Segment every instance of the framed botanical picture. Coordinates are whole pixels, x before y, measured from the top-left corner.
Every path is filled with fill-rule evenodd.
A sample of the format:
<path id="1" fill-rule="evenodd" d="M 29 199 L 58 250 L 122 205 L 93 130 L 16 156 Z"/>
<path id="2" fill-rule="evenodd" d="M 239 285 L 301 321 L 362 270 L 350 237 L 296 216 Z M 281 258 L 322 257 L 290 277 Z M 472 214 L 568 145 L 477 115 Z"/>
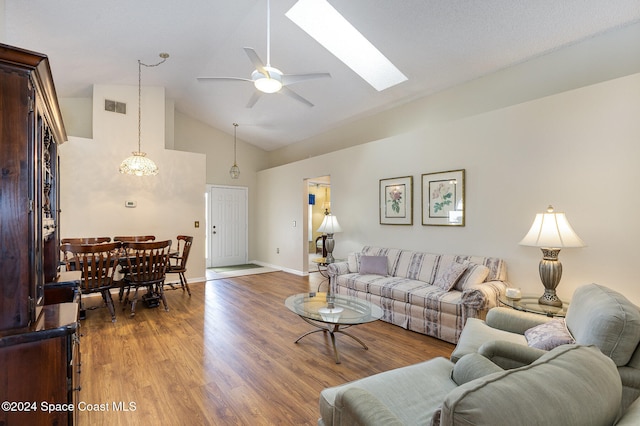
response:
<path id="1" fill-rule="evenodd" d="M 412 202 L 413 188 L 413 176 L 406 176 L 397 178 L 381 179 L 379 182 L 380 224 L 405 225 L 413 225 L 413 206 Z"/>
<path id="2" fill-rule="evenodd" d="M 457 170 L 425 174 L 422 175 L 422 225 L 449 226 L 465 226 L 465 169 Z"/>

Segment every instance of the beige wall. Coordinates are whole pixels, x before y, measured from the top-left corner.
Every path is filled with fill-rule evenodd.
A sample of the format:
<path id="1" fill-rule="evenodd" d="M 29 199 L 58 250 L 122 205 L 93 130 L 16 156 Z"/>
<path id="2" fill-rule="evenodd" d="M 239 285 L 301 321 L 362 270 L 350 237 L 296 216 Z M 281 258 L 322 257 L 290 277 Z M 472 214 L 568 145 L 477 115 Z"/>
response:
<path id="1" fill-rule="evenodd" d="M 95 85 L 93 95 L 93 139 L 72 136 L 60 148 L 61 176 L 61 237 L 102 236 L 153 234 L 159 239 L 174 239 L 179 234 L 194 235 L 194 240 L 187 276 L 190 281 L 205 279 L 204 246 L 204 228 L 205 156 L 200 154 L 165 150 L 165 113 L 164 88 L 142 87 L 142 148 L 161 170 L 155 177 L 139 177 L 123 175 L 118 172 L 119 163 L 137 149 L 138 118 L 137 113 L 137 86 L 101 86 Z M 127 115 L 104 111 L 104 98 L 127 102 Z M 85 102 L 60 102 L 68 107 L 63 113 L 66 121 L 69 116 L 82 116 L 86 111 L 73 111 L 73 106 L 86 108 Z M 125 201 L 136 201 L 137 208 L 125 208 Z M 194 221 L 199 221 L 202 226 L 194 229 Z"/>
<path id="2" fill-rule="evenodd" d="M 331 175 L 333 211 L 345 232 L 336 235 L 336 257 L 343 257 L 367 244 L 406 248 L 431 252 L 488 255 L 506 258 L 510 283 L 526 292 L 542 293 L 537 267 L 541 254 L 539 249 L 517 245 L 531 225 L 535 213 L 542 212 L 549 203 L 565 212 L 576 231 L 589 246 L 581 249 L 565 249 L 559 254 L 565 270 L 558 291 L 561 297 L 568 298 L 576 287 L 584 283 L 597 282 L 620 291 L 640 304 L 634 265 L 636 252 L 635 241 L 640 235 L 640 201 L 636 196 L 640 174 L 637 164 L 640 157 L 640 73 L 472 116 L 410 128 L 384 139 L 258 172 L 258 206 L 261 211 L 258 222 L 257 251 L 259 260 L 293 271 L 304 272 L 306 262 L 302 255 L 303 229 L 290 226 L 293 221 L 302 221 L 306 215 L 303 180 L 312 176 Z M 466 168 L 466 226 L 461 228 L 421 226 L 421 174 Z M 414 226 L 380 226 L 378 215 L 378 179 L 407 175 L 414 176 Z M 450 105 L 466 102 L 458 89 L 449 98 L 443 92 L 437 101 Z M 431 112 L 439 110 L 435 99 L 423 111 L 427 124 Z M 498 88 L 489 86 L 487 92 Z"/>
<path id="3" fill-rule="evenodd" d="M 440 91 L 429 96 L 423 96 L 392 109 L 380 112 L 371 111 L 360 117 L 354 117 L 309 139 L 269 152 L 269 160 L 272 167 L 335 151 L 344 148 L 393 136 L 413 129 L 417 126 L 457 119 L 486 112 L 570 90 L 640 72 L 640 55 L 631 52 L 640 52 L 640 22 L 610 31 L 512 66 L 453 88 L 440 88 Z"/>
<path id="4" fill-rule="evenodd" d="M 241 171 L 239 179 L 232 179 L 229 174 L 229 170 L 233 164 L 233 124 L 229 123 L 228 133 L 213 128 L 176 110 L 175 115 L 175 139 L 174 148 L 178 150 L 206 154 L 206 184 L 248 187 L 249 244 L 248 257 L 249 261 L 258 261 L 255 250 L 256 221 L 261 210 L 256 203 L 256 185 L 257 177 L 256 172 L 266 167 L 267 163 L 266 152 L 242 140 L 242 124 L 237 129 L 237 163 Z"/>

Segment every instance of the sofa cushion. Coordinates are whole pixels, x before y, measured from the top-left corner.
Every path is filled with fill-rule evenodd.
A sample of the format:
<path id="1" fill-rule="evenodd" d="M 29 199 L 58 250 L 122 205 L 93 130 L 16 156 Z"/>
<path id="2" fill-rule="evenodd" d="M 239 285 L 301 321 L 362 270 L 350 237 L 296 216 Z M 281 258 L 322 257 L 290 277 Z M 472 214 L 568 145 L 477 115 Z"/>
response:
<path id="1" fill-rule="evenodd" d="M 621 294 L 602 286 L 595 284 L 590 284 L 579 287 L 575 291 L 566 315 L 566 325 L 578 344 L 595 345 L 606 355 L 610 357 L 619 366 L 627 365 L 640 341 L 640 310 Z"/>
<path id="2" fill-rule="evenodd" d="M 458 263 L 456 262 L 449 265 L 446 269 L 440 270 L 432 284 L 438 287 L 445 291 L 451 290 L 462 275 L 468 267 L 468 263 Z"/>
<path id="3" fill-rule="evenodd" d="M 526 424 L 539 425 L 553 424 L 564 425 L 602 425 L 614 423 L 620 406 L 622 386 L 614 363 L 596 348 L 576 345 L 563 345 L 547 353 L 531 364 L 523 367 L 491 374 L 459 386 L 448 394 L 443 402 L 439 418 L 443 425 L 496 425 L 507 424 L 514 419 L 526 419 Z"/>
<path id="4" fill-rule="evenodd" d="M 576 342 L 567 329 L 563 319 L 554 319 L 554 320 L 532 327 L 525 331 L 525 336 L 530 347 L 546 350 L 550 350 L 558 346 L 565 344 L 571 344 Z"/>
<path id="5" fill-rule="evenodd" d="M 469 262 L 467 268 L 459 279 L 455 284 L 454 288 L 461 291 L 473 285 L 479 284 L 485 282 L 490 272 L 489 268 L 483 265 L 473 263 Z"/>
<path id="6" fill-rule="evenodd" d="M 359 274 L 370 274 L 386 276 L 388 273 L 387 269 L 388 267 L 387 261 L 388 262 L 387 256 L 380 256 L 362 255 L 360 257 Z"/>
<path id="7" fill-rule="evenodd" d="M 359 253 L 349 253 L 347 259 L 349 272 L 351 273 L 355 273 L 359 271 L 359 259 L 361 254 Z"/>

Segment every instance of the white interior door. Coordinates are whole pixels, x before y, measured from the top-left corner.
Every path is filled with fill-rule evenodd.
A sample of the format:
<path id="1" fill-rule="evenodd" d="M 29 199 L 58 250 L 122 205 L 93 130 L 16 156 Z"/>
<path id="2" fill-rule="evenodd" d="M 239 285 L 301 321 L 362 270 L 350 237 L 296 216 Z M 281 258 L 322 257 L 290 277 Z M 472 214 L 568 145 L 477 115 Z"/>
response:
<path id="1" fill-rule="evenodd" d="M 247 253 L 248 239 L 247 235 L 248 207 L 248 189 L 243 187 L 211 186 L 209 197 L 210 202 L 209 233 L 209 252 L 208 267 L 214 267 L 236 265 L 247 263 Z"/>

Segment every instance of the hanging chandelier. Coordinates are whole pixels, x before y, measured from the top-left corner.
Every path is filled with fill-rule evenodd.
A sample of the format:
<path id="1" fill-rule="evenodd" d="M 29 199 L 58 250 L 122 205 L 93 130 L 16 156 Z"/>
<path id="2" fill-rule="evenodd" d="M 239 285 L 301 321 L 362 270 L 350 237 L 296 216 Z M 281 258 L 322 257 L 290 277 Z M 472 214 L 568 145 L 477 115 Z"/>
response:
<path id="1" fill-rule="evenodd" d="M 240 174 L 240 170 L 237 164 L 236 157 L 236 148 L 237 144 L 236 137 L 238 124 L 237 123 L 233 123 L 234 129 L 234 163 L 229 172 L 230 175 L 232 179 L 238 179 Z"/>
<path id="2" fill-rule="evenodd" d="M 138 150 L 134 152 L 122 162 L 119 168 L 120 173 L 138 176 L 150 176 L 158 174 L 158 168 L 152 160 L 146 157 L 146 153 L 141 151 L 141 67 L 155 67 L 165 62 L 169 55 L 168 53 L 160 53 L 159 55 L 162 60 L 155 64 L 145 64 L 138 60 Z"/>

